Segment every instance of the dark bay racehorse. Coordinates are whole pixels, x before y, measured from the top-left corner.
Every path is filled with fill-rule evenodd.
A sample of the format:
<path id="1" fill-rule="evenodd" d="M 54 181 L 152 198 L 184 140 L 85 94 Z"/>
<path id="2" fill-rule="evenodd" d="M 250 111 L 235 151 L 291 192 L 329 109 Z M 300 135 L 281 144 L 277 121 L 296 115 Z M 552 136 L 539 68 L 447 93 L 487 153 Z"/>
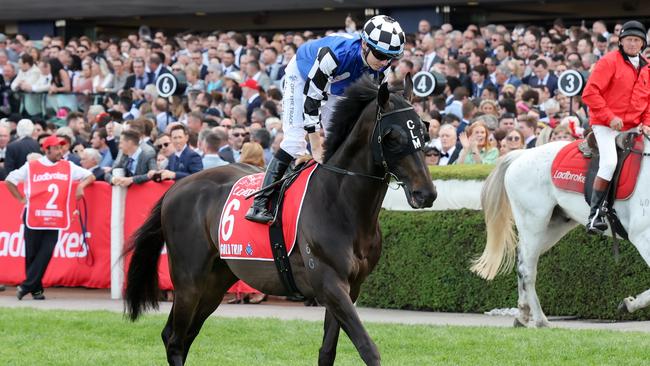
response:
<path id="1" fill-rule="evenodd" d="M 319 355 L 319 365 L 333 365 L 340 328 L 345 331 L 367 365 L 380 365 L 380 356 L 377 348 L 362 325 L 354 306 L 363 282 L 373 269 L 380 256 L 382 242 L 377 218 L 387 189 L 388 177 L 392 175 L 402 182 L 410 205 L 415 208 L 431 207 L 436 195 L 422 151 L 424 126 L 408 101 L 412 90 L 410 75 L 406 82 L 404 95 L 390 93 L 385 83 L 378 88 L 370 79 L 364 78 L 352 85 L 336 109 L 325 145 L 324 165 L 319 166 L 313 174 L 303 205 L 298 230 L 298 251 L 293 251 L 290 258 L 297 286 L 306 297 L 316 297 L 326 308 L 323 343 Z M 157 308 L 158 290 L 157 266 L 163 243 L 167 244 L 170 271 L 175 290 L 173 306 L 162 335 L 170 365 L 183 365 L 191 345 L 207 317 L 216 310 L 229 287 L 240 279 L 267 294 L 287 295 L 273 262 L 233 260 L 221 260 L 218 251 L 218 224 L 223 207 L 232 186 L 240 177 L 260 171 L 247 165 L 233 164 L 195 174 L 176 183 L 155 206 L 150 216 L 135 234 L 127 253 L 132 253 L 125 292 L 126 310 L 133 321 L 147 308 Z"/>

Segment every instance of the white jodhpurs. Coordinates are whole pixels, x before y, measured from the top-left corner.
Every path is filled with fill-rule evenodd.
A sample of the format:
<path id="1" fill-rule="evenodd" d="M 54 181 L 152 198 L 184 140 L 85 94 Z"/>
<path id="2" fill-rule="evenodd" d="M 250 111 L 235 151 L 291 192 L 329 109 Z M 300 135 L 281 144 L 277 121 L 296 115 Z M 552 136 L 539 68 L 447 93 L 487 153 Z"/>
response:
<path id="1" fill-rule="evenodd" d="M 608 181 L 611 181 L 617 165 L 617 155 L 615 141 L 616 136 L 619 134 L 619 131 L 614 130 L 609 127 L 600 125 L 594 125 L 592 127 L 597 143 L 600 156 L 599 161 L 599 168 L 597 174 L 597 176 Z"/>
<path id="2" fill-rule="evenodd" d="M 307 153 L 306 131 L 304 129 L 304 109 L 305 97 L 304 93 L 305 81 L 302 77 L 298 68 L 295 55 L 286 67 L 283 90 L 283 105 L 282 120 L 284 136 L 282 141 L 280 147 L 294 158 Z M 332 95 L 328 95 L 328 100 L 321 104 L 321 123 L 326 132 L 328 127 L 334 105 L 336 101 L 337 97 Z"/>

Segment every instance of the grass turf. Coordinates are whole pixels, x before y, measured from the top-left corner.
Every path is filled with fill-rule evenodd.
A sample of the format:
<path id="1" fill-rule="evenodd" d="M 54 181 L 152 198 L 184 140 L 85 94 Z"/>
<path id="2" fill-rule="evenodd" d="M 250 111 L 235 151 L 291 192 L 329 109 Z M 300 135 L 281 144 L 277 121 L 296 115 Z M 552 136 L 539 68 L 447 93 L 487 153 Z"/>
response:
<path id="1" fill-rule="evenodd" d="M 418 326 L 379 324 L 366 324 L 368 331 L 380 349 L 383 365 L 642 365 L 648 363 L 649 334 L 629 332 L 546 329 L 540 330 L 522 329 Z M 120 314 L 102 311 L 77 312 L 69 311 L 43 311 L 27 309 L 0 309 L 0 365 L 165 365 L 166 358 L 159 334 L 167 318 L 161 315 L 146 316 L 136 323 L 127 322 Z M 189 353 L 187 365 L 315 365 L 322 336 L 322 324 L 315 322 L 293 321 L 281 321 L 273 319 L 229 319 L 212 317 L 207 321 Z M 346 335 L 341 332 L 336 365 L 361 365 L 361 360 Z"/>

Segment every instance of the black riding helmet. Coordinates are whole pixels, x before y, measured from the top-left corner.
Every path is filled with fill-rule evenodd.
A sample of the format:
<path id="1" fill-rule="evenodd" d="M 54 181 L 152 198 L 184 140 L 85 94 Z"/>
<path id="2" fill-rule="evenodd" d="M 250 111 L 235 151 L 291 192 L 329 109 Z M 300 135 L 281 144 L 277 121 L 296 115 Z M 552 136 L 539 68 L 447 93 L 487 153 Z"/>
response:
<path id="1" fill-rule="evenodd" d="M 637 21 L 629 21 L 624 23 L 619 36 L 619 41 L 628 36 L 637 36 L 643 40 L 643 49 L 645 49 L 647 45 L 646 37 L 647 33 L 645 26 L 641 22 Z"/>

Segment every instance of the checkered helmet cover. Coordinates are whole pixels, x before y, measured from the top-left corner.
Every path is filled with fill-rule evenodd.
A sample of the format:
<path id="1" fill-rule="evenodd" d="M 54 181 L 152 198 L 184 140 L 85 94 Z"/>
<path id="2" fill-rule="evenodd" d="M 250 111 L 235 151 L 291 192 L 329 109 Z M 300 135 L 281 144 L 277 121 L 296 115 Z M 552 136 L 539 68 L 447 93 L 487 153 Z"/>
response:
<path id="1" fill-rule="evenodd" d="M 366 22 L 363 28 L 362 37 L 365 42 L 371 47 L 377 51 L 389 56 L 394 57 L 400 56 L 403 52 L 405 43 L 405 35 L 399 23 L 391 17 L 383 15 L 379 15 L 372 18 Z"/>

